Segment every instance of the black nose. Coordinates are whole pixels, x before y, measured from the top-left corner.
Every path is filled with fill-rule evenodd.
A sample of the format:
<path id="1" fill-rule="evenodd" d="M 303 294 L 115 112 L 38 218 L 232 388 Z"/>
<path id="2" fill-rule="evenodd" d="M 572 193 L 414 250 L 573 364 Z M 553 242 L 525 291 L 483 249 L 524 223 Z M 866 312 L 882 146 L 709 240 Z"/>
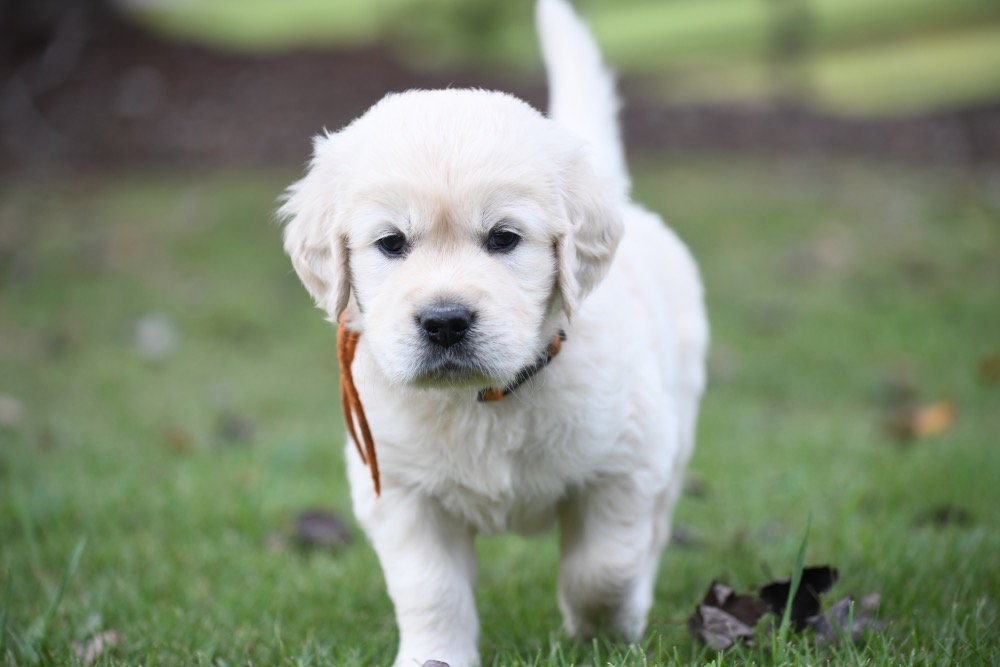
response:
<path id="1" fill-rule="evenodd" d="M 472 312 L 467 308 L 458 304 L 437 304 L 427 308 L 419 315 L 419 324 L 431 342 L 444 347 L 449 347 L 463 340 L 467 334 L 473 318 Z"/>

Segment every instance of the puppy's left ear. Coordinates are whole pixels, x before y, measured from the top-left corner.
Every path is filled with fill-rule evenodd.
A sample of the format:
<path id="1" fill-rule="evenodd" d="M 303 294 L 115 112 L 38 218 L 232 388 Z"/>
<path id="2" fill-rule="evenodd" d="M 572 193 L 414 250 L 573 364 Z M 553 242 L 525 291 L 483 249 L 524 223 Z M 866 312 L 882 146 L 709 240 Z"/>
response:
<path id="1" fill-rule="evenodd" d="M 600 178 L 593 168 L 587 155 L 581 151 L 570 163 L 564 175 L 564 188 L 565 210 L 570 229 L 557 241 L 556 250 L 558 261 L 558 285 L 565 312 L 569 317 L 579 304 L 604 278 L 613 259 L 624 230 L 620 212 L 625 198 Z"/>
<path id="2" fill-rule="evenodd" d="M 336 322 L 347 306 L 350 294 L 347 241 L 337 229 L 333 200 L 335 178 L 330 174 L 323 173 L 322 143 L 330 141 L 329 137 L 316 139 L 316 153 L 308 174 L 286 191 L 284 203 L 277 213 L 285 222 L 284 247 L 299 277 L 319 308 L 327 312 L 331 321 Z"/>

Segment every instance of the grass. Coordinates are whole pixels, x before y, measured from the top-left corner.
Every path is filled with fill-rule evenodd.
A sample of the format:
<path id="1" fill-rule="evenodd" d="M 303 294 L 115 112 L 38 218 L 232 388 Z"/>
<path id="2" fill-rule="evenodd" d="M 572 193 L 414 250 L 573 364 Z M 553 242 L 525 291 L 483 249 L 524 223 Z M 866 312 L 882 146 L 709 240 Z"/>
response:
<path id="1" fill-rule="evenodd" d="M 639 76 L 651 94 L 677 102 L 762 102 L 780 94 L 797 94 L 819 109 L 858 116 L 891 116 L 988 102 L 1000 96 L 1000 76 L 995 68 L 1000 9 L 992 0 L 676 0 L 656 2 L 644 0 L 593 0 L 579 3 L 611 63 L 621 71 Z M 539 60 L 529 0 L 506 3 L 464 3 L 453 0 L 382 0 L 365 3 L 330 0 L 289 0 L 283 3 L 179 0 L 168 5 L 136 11 L 138 18 L 169 34 L 238 50 L 278 50 L 301 44 L 320 46 L 382 43 L 396 50 L 410 65 L 428 68 L 447 67 L 474 62 L 517 72 L 538 72 Z M 805 51 L 788 66 L 803 84 L 801 90 L 779 90 L 772 56 L 778 8 L 802 9 Z"/>
<path id="2" fill-rule="evenodd" d="M 1000 384 L 980 378 L 983 360 L 1000 353 L 1000 179 L 995 169 L 970 172 L 830 160 L 695 157 L 639 164 L 637 196 L 666 214 L 702 260 L 714 330 L 712 378 L 691 473 L 707 490 L 683 498 L 676 518 L 694 542 L 667 551 L 644 646 L 568 642 L 557 633 L 555 539 L 487 538 L 478 545 L 482 563 L 478 597 L 486 665 L 983 665 L 1000 663 L 1000 489 Z M 362 538 L 336 552 L 300 552 L 284 539 L 297 512 L 319 505 L 351 515 L 344 482 L 333 331 L 311 306 L 284 258 L 269 212 L 291 172 L 134 173 L 40 183 L 7 181 L 0 194 L 0 392 L 23 403 L 26 413 L 0 430 L 0 664 L 79 664 L 73 645 L 110 630 L 121 640 L 97 665 L 382 665 L 392 658 L 396 631 L 374 555 Z M 791 573 L 808 522 L 807 563 L 832 563 L 842 574 L 830 597 L 881 591 L 885 629 L 858 646 L 831 648 L 806 639 L 715 655 L 691 641 L 684 622 L 714 577 L 742 590 Z M 925 401 L 954 400 L 958 421 L 942 435 L 901 445 L 882 431 L 884 396 L 909 382 Z M 135 352 L 135 322 L 152 313 L 174 324 L 179 343 L 158 361 Z M 940 526 L 918 525 L 921 515 L 941 505 L 962 507 L 969 520 Z"/>

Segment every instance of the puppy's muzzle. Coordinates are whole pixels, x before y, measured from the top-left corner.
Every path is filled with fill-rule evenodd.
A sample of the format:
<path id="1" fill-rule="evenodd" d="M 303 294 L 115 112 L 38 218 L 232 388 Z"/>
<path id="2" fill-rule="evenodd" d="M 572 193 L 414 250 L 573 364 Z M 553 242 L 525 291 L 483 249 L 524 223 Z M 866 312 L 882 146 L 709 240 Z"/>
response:
<path id="1" fill-rule="evenodd" d="M 471 310 L 460 304 L 450 303 L 432 305 L 424 310 L 418 317 L 418 323 L 424 335 L 432 344 L 446 348 L 450 347 L 464 340 L 471 327 L 474 316 Z"/>

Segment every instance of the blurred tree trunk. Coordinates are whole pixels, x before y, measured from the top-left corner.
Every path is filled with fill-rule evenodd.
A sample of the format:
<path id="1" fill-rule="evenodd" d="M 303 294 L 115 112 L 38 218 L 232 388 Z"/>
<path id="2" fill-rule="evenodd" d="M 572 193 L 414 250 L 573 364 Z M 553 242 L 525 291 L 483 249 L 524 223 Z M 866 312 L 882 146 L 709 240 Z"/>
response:
<path id="1" fill-rule="evenodd" d="M 79 65 L 87 47 L 94 39 L 109 34 L 123 24 L 113 0 L 0 0 L 0 145 L 12 154 L 29 158 L 59 150 L 65 141 L 43 116 L 39 109 L 39 98 L 62 85 L 71 77 Z"/>
<path id="2" fill-rule="evenodd" d="M 65 40 L 77 41 L 118 23 L 118 10 L 112 0 L 0 0 L 0 61 L 6 64 L 23 60 L 39 53 L 61 45 Z"/>
<path id="3" fill-rule="evenodd" d="M 814 16 L 808 0 L 767 0 L 770 7 L 770 30 L 768 56 L 775 99 L 784 106 L 798 107 L 807 102 L 811 92 L 811 84 L 808 67 L 814 28 Z"/>

